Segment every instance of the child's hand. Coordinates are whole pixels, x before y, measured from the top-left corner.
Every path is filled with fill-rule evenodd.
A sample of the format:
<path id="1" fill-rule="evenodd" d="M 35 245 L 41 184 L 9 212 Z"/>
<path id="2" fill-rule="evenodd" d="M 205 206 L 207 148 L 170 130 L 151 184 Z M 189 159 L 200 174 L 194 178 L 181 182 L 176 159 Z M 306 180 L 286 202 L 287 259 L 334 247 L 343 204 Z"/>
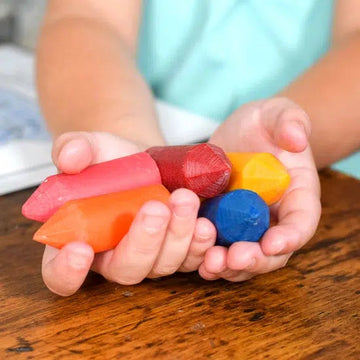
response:
<path id="1" fill-rule="evenodd" d="M 251 278 L 257 274 L 269 272 L 283 267 L 291 256 L 292 252 L 302 247 L 313 235 L 317 227 L 321 212 L 319 179 L 308 142 L 310 131 L 310 122 L 303 110 L 286 98 L 275 98 L 264 101 L 254 102 L 240 108 L 231 115 L 216 131 L 209 141 L 221 147 L 228 152 L 269 152 L 276 156 L 286 167 L 291 177 L 291 184 L 280 202 L 271 207 L 271 213 L 279 222 L 265 233 L 260 243 L 242 242 L 235 243 L 228 249 L 218 246 L 213 247 L 207 251 L 204 262 L 200 267 L 199 272 L 204 279 L 212 280 L 222 278 L 232 281 L 241 281 Z"/>
<path id="2" fill-rule="evenodd" d="M 99 273 L 109 280 L 128 285 L 138 283 L 147 277 L 158 277 L 172 274 L 177 271 L 192 271 L 197 270 L 203 261 L 206 251 L 214 245 L 216 233 L 214 226 L 206 219 L 196 219 L 199 206 L 199 198 L 191 191 L 184 189 L 180 189 L 171 194 L 169 207 L 158 201 L 150 201 L 143 206 L 135 218 L 130 230 L 115 249 L 94 255 L 92 248 L 84 243 L 76 242 L 66 245 L 60 250 L 47 246 L 44 253 L 42 267 L 43 279 L 49 289 L 58 294 L 66 296 L 75 293 L 83 282 L 90 268 Z M 60 171 L 67 173 L 77 173 L 89 165 L 145 150 L 129 141 L 108 133 L 65 133 L 55 141 L 53 152 L 53 159 Z"/>

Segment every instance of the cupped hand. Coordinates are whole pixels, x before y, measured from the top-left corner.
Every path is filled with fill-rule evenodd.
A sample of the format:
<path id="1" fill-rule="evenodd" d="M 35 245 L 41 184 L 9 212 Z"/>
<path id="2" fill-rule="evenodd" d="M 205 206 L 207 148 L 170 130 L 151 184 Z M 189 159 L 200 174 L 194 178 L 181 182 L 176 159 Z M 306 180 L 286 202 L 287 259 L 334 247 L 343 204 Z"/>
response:
<path id="1" fill-rule="evenodd" d="M 317 171 L 309 144 L 311 125 L 307 114 L 298 106 L 286 98 L 274 98 L 250 103 L 236 110 L 215 132 L 209 141 L 219 146 L 228 152 L 268 152 L 273 154 L 282 162 L 289 172 L 291 179 L 290 185 L 280 201 L 271 207 L 271 213 L 276 222 L 275 226 L 269 227 L 259 243 L 241 242 L 232 244 L 228 249 L 220 246 L 214 246 L 206 252 L 205 259 L 199 269 L 199 274 L 205 279 L 212 280 L 223 278 L 232 281 L 241 281 L 246 280 L 258 274 L 269 272 L 280 268 L 284 266 L 294 251 L 300 248 L 310 240 L 316 231 L 321 212 L 319 179 Z"/>
<path id="2" fill-rule="evenodd" d="M 101 274 L 107 279 L 121 284 L 128 285 L 139 283 L 146 277 L 153 278 L 172 274 L 177 271 L 196 271 L 203 262 L 206 251 L 214 245 L 216 233 L 214 226 L 207 219 L 201 218 L 197 219 L 197 214 L 200 203 L 199 199 L 192 191 L 185 189 L 178 189 L 171 194 L 168 206 L 156 201 L 152 201 L 145 203 L 136 216 L 127 235 L 121 240 L 116 248 L 96 255 L 88 244 L 75 241 L 65 246 L 59 250 L 46 245 L 42 263 L 42 272 L 44 281 L 50 290 L 60 295 L 66 296 L 75 293 L 80 287 L 91 269 Z M 75 132 L 63 134 L 55 141 L 53 149 L 53 161 L 61 172 L 72 174 L 80 172 L 89 165 L 146 150 L 142 146 L 109 133 L 91 132 Z"/>

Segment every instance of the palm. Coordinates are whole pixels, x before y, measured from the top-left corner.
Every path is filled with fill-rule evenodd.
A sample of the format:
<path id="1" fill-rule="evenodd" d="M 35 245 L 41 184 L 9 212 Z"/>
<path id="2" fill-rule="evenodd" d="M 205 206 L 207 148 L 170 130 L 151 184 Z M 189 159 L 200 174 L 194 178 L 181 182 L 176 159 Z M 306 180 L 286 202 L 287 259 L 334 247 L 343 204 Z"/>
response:
<path id="1" fill-rule="evenodd" d="M 316 229 L 320 213 L 319 190 L 319 182 L 310 147 L 308 146 L 307 135 L 305 131 L 306 115 L 297 106 L 285 99 L 276 99 L 266 102 L 254 102 L 240 108 L 225 121 L 215 132 L 209 141 L 221 147 L 227 152 L 270 152 L 281 161 L 287 169 L 291 177 L 291 184 L 280 201 L 271 207 L 272 214 L 278 219 L 278 223 L 267 231 L 259 244 L 237 244 L 235 250 L 230 248 L 228 252 L 228 258 L 234 258 L 245 252 L 257 260 L 258 265 L 252 273 L 241 271 L 236 274 L 228 268 L 224 274 L 217 276 L 237 281 L 243 280 L 257 273 L 266 272 L 280 267 L 293 251 L 299 248 L 310 239 Z M 211 278 L 210 272 L 202 268 L 203 277 Z M 237 249 L 238 254 L 234 254 Z M 241 264 L 237 264 L 240 269 Z M 227 263 L 232 262 L 228 259 Z"/>

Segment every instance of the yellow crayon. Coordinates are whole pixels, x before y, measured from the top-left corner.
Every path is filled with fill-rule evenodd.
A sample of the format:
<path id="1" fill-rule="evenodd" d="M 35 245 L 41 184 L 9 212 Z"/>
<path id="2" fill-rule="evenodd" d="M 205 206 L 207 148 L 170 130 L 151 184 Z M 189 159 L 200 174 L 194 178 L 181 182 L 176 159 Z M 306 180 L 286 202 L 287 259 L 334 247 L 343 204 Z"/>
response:
<path id="1" fill-rule="evenodd" d="M 227 191 L 230 191 L 238 189 L 246 189 L 256 192 L 269 205 L 271 205 L 278 202 L 290 184 L 290 177 L 285 167 L 276 157 L 269 153 L 226 153 L 232 165 L 232 171 Z"/>

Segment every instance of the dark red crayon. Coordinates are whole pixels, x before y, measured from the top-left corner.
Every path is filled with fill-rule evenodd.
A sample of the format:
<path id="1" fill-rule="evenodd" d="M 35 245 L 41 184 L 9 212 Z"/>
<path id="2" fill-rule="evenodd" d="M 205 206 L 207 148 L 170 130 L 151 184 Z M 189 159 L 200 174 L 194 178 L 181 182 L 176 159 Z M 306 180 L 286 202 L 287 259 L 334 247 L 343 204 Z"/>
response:
<path id="1" fill-rule="evenodd" d="M 67 201 L 72 200 L 86 198 L 120 191 L 133 189 L 149 185 L 161 184 L 161 180 L 159 170 L 155 162 L 149 154 L 143 152 L 90 166 L 78 174 L 59 174 L 48 177 L 36 190 L 22 207 L 22 212 L 25 217 L 42 222 L 44 222 L 55 213 L 57 209 Z"/>
<path id="2" fill-rule="evenodd" d="M 193 191 L 198 195 L 205 198 L 213 197 L 224 191 L 228 184 L 231 172 L 231 164 L 223 150 L 219 147 L 208 143 L 202 144 L 178 146 L 152 147 L 145 151 L 150 154 L 157 164 L 159 168 L 163 185 L 170 191 L 180 188 L 187 188 Z"/>

